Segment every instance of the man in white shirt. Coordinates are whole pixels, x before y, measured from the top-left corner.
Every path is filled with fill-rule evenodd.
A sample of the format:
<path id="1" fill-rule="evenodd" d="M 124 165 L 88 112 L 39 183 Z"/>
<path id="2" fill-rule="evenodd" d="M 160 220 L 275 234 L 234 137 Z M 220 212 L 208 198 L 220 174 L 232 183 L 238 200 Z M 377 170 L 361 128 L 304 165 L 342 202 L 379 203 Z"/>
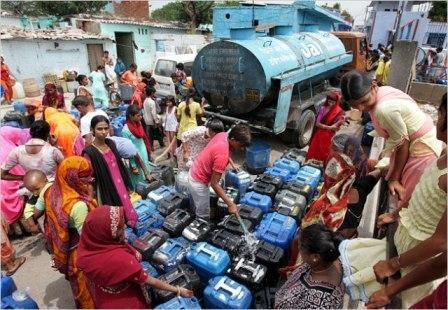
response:
<path id="1" fill-rule="evenodd" d="M 84 96 L 78 96 L 73 99 L 72 104 L 81 114 L 80 123 L 80 128 L 81 136 L 85 139 L 86 146 L 91 144 L 93 140 L 93 136 L 91 132 L 91 122 L 92 118 L 98 115 L 102 115 L 109 119 L 108 115 L 104 111 L 100 109 L 95 110 L 94 106 L 92 102 L 88 97 Z"/>
<path id="2" fill-rule="evenodd" d="M 163 133 L 161 131 L 160 124 L 160 120 L 157 114 L 157 105 L 155 101 L 156 99 L 156 90 L 152 87 L 147 87 L 146 92 L 147 97 L 143 104 L 143 116 L 146 126 L 147 133 L 149 137 L 152 144 L 152 149 L 154 149 L 154 141 L 158 140 L 160 147 L 164 147 L 163 137 Z"/>

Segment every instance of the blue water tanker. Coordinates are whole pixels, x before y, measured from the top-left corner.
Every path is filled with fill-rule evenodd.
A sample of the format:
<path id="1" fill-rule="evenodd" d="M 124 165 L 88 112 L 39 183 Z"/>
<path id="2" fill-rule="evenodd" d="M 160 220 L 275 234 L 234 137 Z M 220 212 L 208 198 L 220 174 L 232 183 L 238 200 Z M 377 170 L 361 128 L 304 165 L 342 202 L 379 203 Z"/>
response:
<path id="1" fill-rule="evenodd" d="M 304 1 L 307 5 L 268 5 L 264 7 L 257 7 L 252 16 L 252 24 L 247 24 L 250 12 L 244 5 L 237 8 L 215 8 L 214 13 L 214 33 L 220 40 L 210 44 L 201 49 L 194 61 L 192 75 L 194 84 L 199 93 L 206 98 L 210 105 L 207 113 L 218 117 L 225 121 L 246 123 L 259 130 L 276 134 L 282 133 L 287 129 L 293 134 L 296 144 L 303 147 L 309 142 L 314 124 L 316 112 L 323 99 L 327 85 L 326 80 L 335 76 L 343 65 L 352 61 L 352 55 L 347 53 L 341 40 L 327 30 L 331 17 L 319 12 L 313 1 Z"/>

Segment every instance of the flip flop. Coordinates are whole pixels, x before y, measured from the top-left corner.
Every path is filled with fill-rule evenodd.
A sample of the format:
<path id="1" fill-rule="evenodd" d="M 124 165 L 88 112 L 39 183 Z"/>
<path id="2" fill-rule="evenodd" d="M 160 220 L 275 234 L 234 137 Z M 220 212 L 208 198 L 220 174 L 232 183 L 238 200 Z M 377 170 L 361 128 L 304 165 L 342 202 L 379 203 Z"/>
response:
<path id="1" fill-rule="evenodd" d="M 6 272 L 7 277 L 8 276 L 12 276 L 20 267 L 26 260 L 26 257 L 20 257 L 16 259 L 17 265 L 11 270 Z"/>

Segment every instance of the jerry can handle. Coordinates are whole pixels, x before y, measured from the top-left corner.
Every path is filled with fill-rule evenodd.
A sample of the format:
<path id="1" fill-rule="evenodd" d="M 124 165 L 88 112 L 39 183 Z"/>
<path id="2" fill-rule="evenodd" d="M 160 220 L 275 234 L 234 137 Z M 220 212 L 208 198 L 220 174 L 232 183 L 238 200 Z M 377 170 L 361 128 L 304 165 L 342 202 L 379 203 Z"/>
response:
<path id="1" fill-rule="evenodd" d="M 218 282 L 214 287 L 214 288 L 216 291 L 221 289 L 231 294 L 231 298 L 234 299 L 240 294 L 242 290 L 241 286 L 236 287 L 238 288 L 233 288 L 226 284 L 225 281 L 226 278 L 222 277 Z"/>

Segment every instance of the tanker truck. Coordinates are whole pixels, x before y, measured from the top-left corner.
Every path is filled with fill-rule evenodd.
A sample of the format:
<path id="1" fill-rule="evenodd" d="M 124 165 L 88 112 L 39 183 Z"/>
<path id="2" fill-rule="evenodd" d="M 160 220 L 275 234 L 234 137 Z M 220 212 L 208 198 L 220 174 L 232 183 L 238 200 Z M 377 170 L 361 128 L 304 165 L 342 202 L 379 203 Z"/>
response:
<path id="1" fill-rule="evenodd" d="M 333 29 L 331 24 L 338 19 L 316 5 L 313 1 L 298 1 L 291 5 L 241 5 L 237 7 L 214 8 L 213 25 L 215 42 L 208 44 L 198 53 L 193 64 L 192 77 L 196 89 L 209 103 L 205 114 L 217 117 L 226 122 L 242 122 L 259 131 L 280 135 L 283 139 L 300 147 L 306 146 L 309 142 L 314 127 L 316 112 L 323 101 L 328 87 L 328 80 L 336 75 L 342 66 L 352 61 L 352 54 L 346 51 L 340 39 L 330 33 Z"/>

